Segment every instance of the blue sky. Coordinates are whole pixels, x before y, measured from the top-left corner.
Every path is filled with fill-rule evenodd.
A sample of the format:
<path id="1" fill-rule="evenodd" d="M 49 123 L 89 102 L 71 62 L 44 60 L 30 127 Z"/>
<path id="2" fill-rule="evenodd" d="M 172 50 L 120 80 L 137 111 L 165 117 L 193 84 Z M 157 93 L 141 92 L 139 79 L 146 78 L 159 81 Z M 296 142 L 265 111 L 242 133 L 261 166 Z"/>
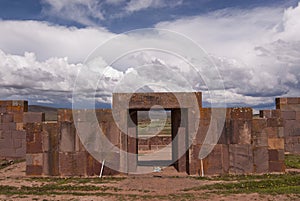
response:
<path id="1" fill-rule="evenodd" d="M 241 0 L 197 0 L 187 0 L 183 1 L 179 0 L 167 1 L 166 5 L 157 6 L 151 5 L 145 8 L 142 8 L 126 13 L 125 8 L 130 1 L 122 0 L 111 1 L 117 3 L 109 3 L 104 0 L 101 0 L 96 2 L 99 7 L 99 12 L 103 13 L 104 17 L 103 19 L 99 19 L 88 16 L 87 18 L 97 25 L 102 26 L 115 33 L 119 33 L 130 30 L 149 27 L 153 27 L 157 22 L 174 20 L 189 16 L 194 16 L 211 12 L 217 10 L 231 8 L 249 9 L 262 6 L 267 7 L 285 6 L 285 7 L 298 5 L 296 0 L 268 0 L 264 1 L 256 0 L 247 1 Z M 86 27 L 89 23 L 82 23 L 74 19 L 69 19 L 65 16 L 59 16 L 52 13 L 50 11 L 53 5 L 57 1 L 37 0 L 0 0 L 0 18 L 3 20 L 32 20 L 45 21 L 60 25 L 69 26 Z M 86 4 L 84 3 L 76 5 L 78 10 L 86 8 Z M 114 15 L 121 14 L 121 18 Z M 164 1 L 156 1 L 160 3 Z"/>
<path id="2" fill-rule="evenodd" d="M 214 91 L 226 96 L 227 106 L 251 106 L 257 109 L 274 107 L 274 98 L 281 96 L 300 96 L 300 39 L 299 35 L 300 29 L 300 9 L 299 2 L 295 0 L 272 0 L 260 1 L 226 0 L 222 1 L 212 0 L 175 0 L 171 1 L 161 0 L 29 0 L 0 0 L 0 99 L 28 99 L 31 104 L 39 104 L 60 107 L 71 107 L 73 89 L 77 74 L 85 65 L 84 61 L 91 52 L 103 42 L 120 34 L 134 29 L 153 28 L 167 29 L 182 34 L 197 43 L 209 54 L 219 70 L 224 82 L 225 91 Z M 111 100 L 111 94 L 118 83 L 134 70 L 135 65 L 154 63 L 169 67 L 178 73 L 189 72 L 180 63 L 166 55 L 159 55 L 148 52 L 140 52 L 135 55 L 131 55 L 119 62 L 117 66 L 106 66 L 103 85 L 98 86 L 100 92 L 97 96 L 97 105 L 108 106 Z M 194 90 L 204 89 L 199 81 L 193 80 L 193 75 L 185 73 L 186 78 L 192 80 Z M 221 100 L 210 100 L 208 93 L 204 94 L 204 99 L 207 103 Z M 134 39 L 132 43 L 126 45 L 134 45 Z"/>

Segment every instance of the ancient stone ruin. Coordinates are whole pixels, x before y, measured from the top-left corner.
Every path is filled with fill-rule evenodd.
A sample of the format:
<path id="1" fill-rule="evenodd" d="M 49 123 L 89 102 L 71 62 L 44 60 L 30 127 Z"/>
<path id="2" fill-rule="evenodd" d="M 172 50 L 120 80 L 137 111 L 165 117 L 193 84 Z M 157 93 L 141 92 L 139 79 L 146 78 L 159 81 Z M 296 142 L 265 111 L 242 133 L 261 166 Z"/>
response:
<path id="1" fill-rule="evenodd" d="M 193 93 L 157 93 L 113 94 L 113 102 L 112 109 L 81 110 L 59 109 L 56 122 L 46 122 L 44 113 L 28 112 L 28 101 L 0 101 L 0 158 L 26 158 L 26 175 L 64 176 L 86 176 L 99 175 L 101 167 L 101 161 L 106 158 L 103 175 L 114 175 L 123 172 L 134 173 L 140 170 L 141 163 L 136 155 L 142 149 L 158 149 L 169 145 L 171 152 L 170 165 L 174 166 L 178 172 L 185 172 L 190 175 L 198 175 L 202 172 L 207 175 L 264 173 L 285 171 L 284 158 L 285 152 L 296 154 L 300 154 L 300 98 L 276 98 L 276 110 L 261 110 L 259 117 L 253 116 L 252 108 L 202 108 L 202 96 L 200 92 Z M 137 140 L 138 131 L 137 127 L 139 119 L 138 115 L 140 111 L 148 111 L 159 106 L 170 112 L 171 126 L 170 135 L 161 137 L 155 136 L 146 140 Z M 84 137 L 93 133 L 84 134 L 85 130 L 90 130 L 94 131 L 99 128 L 103 131 L 91 141 Z M 213 148 L 201 161 L 198 154 L 205 146 Z M 107 153 L 101 152 L 99 148 L 108 144 L 113 148 Z M 95 143 L 89 151 L 86 147 L 91 142 Z M 97 123 L 90 119 L 91 114 L 95 116 Z M 207 143 L 207 135 L 211 136 L 210 142 L 211 146 Z M 105 138 L 109 143 L 104 144 L 100 141 Z M 215 136 L 215 132 L 221 134 Z"/>

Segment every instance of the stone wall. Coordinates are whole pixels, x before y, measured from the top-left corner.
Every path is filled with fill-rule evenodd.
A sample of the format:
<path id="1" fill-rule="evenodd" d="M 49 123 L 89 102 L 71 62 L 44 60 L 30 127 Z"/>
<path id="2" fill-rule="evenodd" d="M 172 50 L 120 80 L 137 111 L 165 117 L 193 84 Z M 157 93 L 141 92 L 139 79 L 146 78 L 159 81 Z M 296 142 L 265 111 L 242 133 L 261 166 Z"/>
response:
<path id="1" fill-rule="evenodd" d="M 28 105 L 27 101 L 0 101 L 0 159 L 24 159 L 26 154 L 26 133 L 24 129 L 24 122 L 23 120 L 24 114 L 28 109 Z"/>
<path id="2" fill-rule="evenodd" d="M 106 153 L 97 154 L 86 151 L 84 144 L 88 143 L 76 129 L 75 124 L 82 124 L 87 128 L 80 131 L 85 132 L 95 125 L 99 124 L 105 137 L 111 144 L 124 152 L 113 151 L 107 155 L 110 159 L 105 162 L 104 175 L 113 175 L 126 168 L 134 170 L 135 163 L 126 164 L 126 152 L 132 153 L 137 153 L 137 142 L 133 136 L 136 132 L 136 112 L 141 109 L 148 109 L 158 103 L 171 110 L 172 122 L 172 139 L 179 135 L 177 140 L 173 142 L 176 154 L 182 152 L 183 156 L 173 163 L 178 171 L 184 171 L 192 175 L 196 175 L 202 172 L 201 160 L 199 158 L 199 152 L 205 148 L 205 140 L 208 134 L 214 144 L 210 144 L 213 150 L 202 158 L 204 175 L 241 174 L 279 172 L 285 172 L 284 157 L 285 152 L 296 154 L 300 154 L 300 98 L 276 98 L 276 110 L 261 110 L 259 118 L 253 118 L 252 108 L 229 108 L 223 109 L 201 108 L 201 93 L 196 93 L 197 103 L 200 108 L 200 116 L 199 125 L 195 124 L 194 118 L 195 110 L 189 110 L 190 104 L 187 99 L 187 94 L 176 94 L 187 109 L 181 111 L 173 96 L 168 97 L 167 93 L 155 93 L 153 94 L 135 94 L 130 100 L 129 108 L 117 110 L 117 124 L 110 109 L 100 109 L 95 111 L 97 122 L 89 125 L 90 120 L 88 114 L 92 111 L 86 110 L 79 110 L 74 112 L 84 114 L 80 116 L 73 116 L 72 110 L 68 109 L 58 110 L 58 122 L 44 122 L 44 113 L 33 113 L 27 112 L 27 101 L 0 101 L 0 158 L 24 158 L 26 153 L 26 175 L 78 176 L 98 175 L 101 167 L 100 161 Z M 150 140 L 139 140 L 140 146 L 152 144 L 170 144 L 170 139 L 161 139 L 155 137 Z M 114 107 L 122 107 L 122 97 L 128 98 L 126 94 L 119 94 L 114 102 Z M 119 129 L 121 124 L 133 135 L 127 136 Z M 188 144 L 186 142 L 191 142 L 190 148 L 186 151 L 180 149 Z M 197 130 L 196 135 L 191 137 L 189 131 Z M 133 122 L 127 124 L 129 116 Z M 214 135 L 220 132 L 220 137 Z M 114 167 L 112 171 L 108 166 Z M 119 101 L 121 105 L 116 105 Z"/>
<path id="3" fill-rule="evenodd" d="M 92 155 L 87 152 L 82 143 L 76 130 L 73 118 L 72 110 L 68 109 L 58 109 L 58 122 L 27 123 L 27 165 L 26 174 L 29 175 L 72 176 L 88 176 L 99 175 L 100 171 L 101 165 Z M 118 135 L 115 131 L 116 125 L 113 124 L 111 110 L 100 109 L 96 111 L 101 128 L 106 128 L 106 135 L 114 135 L 113 137 L 108 136 L 112 142 L 115 140 L 118 145 Z M 116 174 L 117 172 L 105 166 L 103 174 L 108 175 Z M 79 112 L 90 112 L 87 110 L 83 110 Z"/>

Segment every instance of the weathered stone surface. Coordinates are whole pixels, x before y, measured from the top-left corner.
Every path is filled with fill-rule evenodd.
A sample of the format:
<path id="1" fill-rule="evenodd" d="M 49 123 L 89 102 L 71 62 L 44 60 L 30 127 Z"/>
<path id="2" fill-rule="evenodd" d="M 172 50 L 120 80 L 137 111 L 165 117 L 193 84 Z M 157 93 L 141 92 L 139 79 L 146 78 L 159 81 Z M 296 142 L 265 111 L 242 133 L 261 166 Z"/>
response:
<path id="1" fill-rule="evenodd" d="M 252 108 L 232 108 L 231 111 L 231 119 L 235 119 L 250 120 L 252 119 L 253 113 Z"/>
<path id="2" fill-rule="evenodd" d="M 204 174 L 207 175 L 225 174 L 228 173 L 229 167 L 229 158 L 228 145 L 226 145 L 216 144 L 212 152 L 203 160 L 204 170 Z"/>
<path id="3" fill-rule="evenodd" d="M 230 134 L 231 134 L 230 139 L 231 144 L 251 144 L 251 137 L 252 121 L 250 120 L 233 120 L 231 121 L 232 131 Z"/>
<path id="4" fill-rule="evenodd" d="M 8 123 L 13 122 L 13 114 L 5 114 L 1 115 L 2 117 L 2 123 Z"/>
<path id="5" fill-rule="evenodd" d="M 283 138 L 282 133 L 280 133 L 282 129 L 284 127 L 266 127 L 264 130 L 265 133 L 267 134 L 268 138 L 278 138 L 282 136 Z M 281 128 L 281 130 L 279 129 L 280 128 Z"/>
<path id="6" fill-rule="evenodd" d="M 288 111 L 281 111 L 281 118 L 285 120 L 295 120 L 296 118 L 296 111 L 290 110 L 286 110 Z"/>
<path id="7" fill-rule="evenodd" d="M 23 112 L 19 112 L 21 113 L 17 113 L 13 114 L 13 122 L 18 123 L 23 123 Z"/>
<path id="8" fill-rule="evenodd" d="M 75 141 L 76 131 L 74 123 L 70 122 L 60 122 L 59 125 L 59 140 L 60 138 L 59 145 L 59 151 L 62 152 L 71 152 L 75 151 Z"/>
<path id="9" fill-rule="evenodd" d="M 268 158 L 269 158 L 268 148 L 266 147 L 257 147 L 253 149 L 253 153 L 254 171 L 256 173 L 265 173 L 269 171 L 269 162 Z"/>
<path id="10" fill-rule="evenodd" d="M 260 110 L 260 117 L 263 118 L 280 118 L 281 116 L 280 110 Z"/>
<path id="11" fill-rule="evenodd" d="M 284 161 L 284 150 L 282 149 L 269 149 L 268 151 L 269 157 L 269 161 Z"/>
<path id="12" fill-rule="evenodd" d="M 200 108 L 202 107 L 202 93 L 200 92 L 186 93 L 182 92 L 168 93 L 161 92 L 163 93 L 137 93 L 131 94 L 121 93 L 117 93 L 113 94 L 113 107 L 117 109 L 117 108 L 121 107 L 125 109 L 127 107 L 123 107 L 125 102 L 126 103 L 130 103 L 129 106 L 132 109 L 139 109 L 150 108 L 155 105 L 159 105 L 165 108 L 186 108 L 191 107 L 191 105 L 197 104 L 197 107 Z M 198 102 L 193 102 L 193 100 L 197 101 Z M 181 103 L 180 105 L 178 104 Z"/>
<path id="13" fill-rule="evenodd" d="M 42 175 L 43 171 L 43 167 L 42 166 L 26 165 L 26 175 L 29 176 L 37 176 Z"/>
<path id="14" fill-rule="evenodd" d="M 59 155 L 59 172 L 61 176 L 83 176 L 87 175 L 86 169 L 87 159 L 87 153 L 85 152 L 60 152 Z"/>
<path id="15" fill-rule="evenodd" d="M 260 119 L 253 119 L 252 122 L 252 132 L 257 133 L 261 133 L 267 126 L 267 119 L 262 119 L 262 118 Z"/>
<path id="16" fill-rule="evenodd" d="M 279 118 L 268 118 L 267 121 L 267 127 L 283 127 L 283 119 Z"/>
<path id="17" fill-rule="evenodd" d="M 300 121 L 298 120 L 286 120 L 284 126 L 284 130 L 285 136 L 300 136 Z"/>
<path id="18" fill-rule="evenodd" d="M 272 172 L 284 172 L 285 170 L 285 165 L 283 161 L 270 161 L 269 164 L 269 171 Z"/>
<path id="19" fill-rule="evenodd" d="M 26 164 L 32 166 L 43 166 L 43 153 L 39 153 L 35 154 L 26 154 Z"/>
<path id="20" fill-rule="evenodd" d="M 23 123 L 16 123 L 16 130 L 22 131 L 25 130 L 25 127 Z"/>
<path id="21" fill-rule="evenodd" d="M 45 114 L 40 112 L 26 112 L 25 114 L 24 112 L 23 122 L 24 124 L 29 123 L 41 123 L 45 121 Z"/>
<path id="22" fill-rule="evenodd" d="M 16 130 L 16 123 L 12 122 L 8 122 L 10 123 L 1 123 L 0 126 L 0 130 L 8 131 L 11 130 Z"/>
<path id="23" fill-rule="evenodd" d="M 73 114 L 71 109 L 59 109 L 57 110 L 58 118 L 58 122 L 73 122 Z"/>
<path id="24" fill-rule="evenodd" d="M 300 121 L 300 111 L 296 111 L 296 120 Z"/>
<path id="25" fill-rule="evenodd" d="M 268 138 L 268 148 L 271 149 L 284 149 L 284 138 Z"/>
<path id="26" fill-rule="evenodd" d="M 230 163 L 229 169 L 229 173 L 236 174 L 244 174 L 251 173 L 254 171 L 253 160 L 253 153 L 252 146 L 248 144 L 238 145 L 240 144 L 230 144 L 229 147 L 229 165 Z"/>
<path id="27" fill-rule="evenodd" d="M 27 153 L 41 153 L 43 152 L 42 145 L 42 124 L 38 123 L 27 123 L 26 126 L 26 140 L 27 144 L 26 149 L 27 149 Z"/>

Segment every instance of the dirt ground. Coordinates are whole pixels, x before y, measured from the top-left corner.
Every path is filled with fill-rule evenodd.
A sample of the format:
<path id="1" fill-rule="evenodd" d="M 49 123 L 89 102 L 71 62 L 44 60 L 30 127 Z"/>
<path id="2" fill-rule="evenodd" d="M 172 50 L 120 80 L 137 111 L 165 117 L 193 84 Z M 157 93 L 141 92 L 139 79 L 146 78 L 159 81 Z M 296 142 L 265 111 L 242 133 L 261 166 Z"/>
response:
<path id="1" fill-rule="evenodd" d="M 0 194 L 0 200 L 10 200 L 14 201 L 23 200 L 86 200 L 84 201 L 93 200 L 176 200 L 204 200 L 217 201 L 221 200 L 225 201 L 238 200 L 246 201 L 263 200 L 272 200 L 276 201 L 289 200 L 298 200 L 299 197 L 291 195 L 270 195 L 253 193 L 249 194 L 235 194 L 223 195 L 216 193 L 209 193 L 207 194 L 205 190 L 192 190 L 186 191 L 186 189 L 192 189 L 201 186 L 225 181 L 220 181 L 198 180 L 183 174 L 179 174 L 171 167 L 165 169 L 160 173 L 154 173 L 146 175 L 119 176 L 120 179 L 104 179 L 105 182 L 96 182 L 98 178 L 94 178 L 94 182 L 90 183 L 77 184 L 69 183 L 76 186 L 87 185 L 100 187 L 102 190 L 83 192 L 84 195 L 78 194 L 74 194 L 72 190 L 66 191 L 62 194 L 58 193 L 52 194 L 46 194 L 39 195 L 39 193 L 34 194 L 14 194 L 10 195 L 6 193 Z M 32 179 L 25 176 L 25 162 L 15 164 L 0 170 L 0 186 L 8 186 L 21 188 L 22 187 L 41 187 L 49 183 L 42 179 Z"/>

